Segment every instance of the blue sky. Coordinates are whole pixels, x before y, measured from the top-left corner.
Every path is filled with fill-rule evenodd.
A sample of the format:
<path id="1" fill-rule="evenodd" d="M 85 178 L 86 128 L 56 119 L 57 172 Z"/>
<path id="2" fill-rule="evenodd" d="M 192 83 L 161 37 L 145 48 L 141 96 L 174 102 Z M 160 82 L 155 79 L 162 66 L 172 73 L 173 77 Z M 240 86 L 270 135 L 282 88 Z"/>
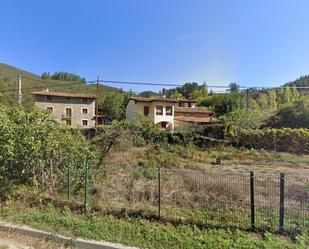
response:
<path id="1" fill-rule="evenodd" d="M 185 0 L 44 0 L 1 0 L 0 29 L 0 61 L 40 74 L 45 71 L 67 71 L 79 74 L 92 81 L 97 75 L 107 80 L 135 81 L 180 84 L 190 81 L 205 82 L 212 85 L 227 85 L 233 81 L 245 86 L 277 86 L 302 75 L 309 74 L 309 1 L 303 0 L 224 0 Z M 162 87 L 151 87 L 123 86 L 124 90 L 131 88 L 136 91 L 149 90 L 158 90 Z"/>

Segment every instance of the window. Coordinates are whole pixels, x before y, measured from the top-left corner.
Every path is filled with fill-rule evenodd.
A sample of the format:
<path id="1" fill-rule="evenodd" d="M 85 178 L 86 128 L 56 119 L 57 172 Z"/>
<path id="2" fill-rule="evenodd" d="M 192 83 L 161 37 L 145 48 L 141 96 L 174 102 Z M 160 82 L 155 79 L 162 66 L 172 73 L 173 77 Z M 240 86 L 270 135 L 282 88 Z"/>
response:
<path id="1" fill-rule="evenodd" d="M 88 126 L 88 120 L 82 120 L 82 125 L 84 126 Z"/>
<path id="2" fill-rule="evenodd" d="M 171 116 L 172 116 L 172 106 L 166 106 L 166 115 Z"/>
<path id="3" fill-rule="evenodd" d="M 87 104 L 88 103 L 88 99 L 86 98 L 82 98 L 82 103 Z"/>
<path id="4" fill-rule="evenodd" d="M 189 102 L 188 105 L 188 107 L 191 107 L 191 102 Z"/>
<path id="5" fill-rule="evenodd" d="M 66 117 L 71 118 L 72 116 L 72 109 L 70 108 L 66 108 L 65 111 Z"/>
<path id="6" fill-rule="evenodd" d="M 156 115 L 163 115 L 163 107 L 161 106 L 156 106 Z"/>
<path id="7" fill-rule="evenodd" d="M 71 126 L 71 120 L 66 120 L 66 125 Z"/>
<path id="8" fill-rule="evenodd" d="M 147 116 L 149 115 L 149 106 L 144 106 L 144 115 Z"/>
<path id="9" fill-rule="evenodd" d="M 48 112 L 53 113 L 53 107 L 48 107 L 46 108 Z"/>
<path id="10" fill-rule="evenodd" d="M 83 108 L 82 111 L 83 114 L 88 114 L 88 109 L 87 108 Z"/>
<path id="11" fill-rule="evenodd" d="M 71 97 L 66 97 L 66 99 L 67 101 L 71 101 Z"/>
<path id="12" fill-rule="evenodd" d="M 47 103 L 48 102 L 53 102 L 53 97 L 51 96 L 46 96 Z"/>

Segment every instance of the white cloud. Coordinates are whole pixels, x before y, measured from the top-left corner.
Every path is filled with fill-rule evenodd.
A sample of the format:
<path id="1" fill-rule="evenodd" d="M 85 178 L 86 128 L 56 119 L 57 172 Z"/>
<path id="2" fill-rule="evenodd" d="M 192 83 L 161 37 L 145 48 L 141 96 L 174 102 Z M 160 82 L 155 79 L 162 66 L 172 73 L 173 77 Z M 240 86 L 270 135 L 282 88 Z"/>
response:
<path id="1" fill-rule="evenodd" d="M 193 33 L 191 34 L 180 36 L 172 40 L 171 41 L 171 42 L 176 43 L 182 42 L 187 40 L 195 38 L 197 35 L 198 34 Z"/>

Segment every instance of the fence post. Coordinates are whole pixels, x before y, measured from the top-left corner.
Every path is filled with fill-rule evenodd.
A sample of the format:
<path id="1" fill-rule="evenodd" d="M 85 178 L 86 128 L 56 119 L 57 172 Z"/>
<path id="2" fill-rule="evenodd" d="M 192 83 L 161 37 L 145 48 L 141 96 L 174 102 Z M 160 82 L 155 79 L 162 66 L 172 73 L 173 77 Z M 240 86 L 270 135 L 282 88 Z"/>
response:
<path id="1" fill-rule="evenodd" d="M 280 201 L 279 218 L 279 231 L 282 232 L 284 231 L 284 216 L 285 210 L 284 203 L 285 185 L 285 175 L 284 173 L 280 173 Z"/>
<path id="2" fill-rule="evenodd" d="M 85 211 L 87 210 L 88 202 L 88 179 L 89 169 L 88 162 L 86 162 L 85 176 L 84 189 L 84 207 Z"/>
<path id="3" fill-rule="evenodd" d="M 157 215 L 159 221 L 161 217 L 161 171 L 160 167 L 157 168 L 157 172 L 158 188 L 158 213 Z"/>
<path id="4" fill-rule="evenodd" d="M 256 228 L 255 221 L 255 207 L 254 190 L 254 172 L 250 172 L 250 210 L 251 224 L 251 228 L 254 229 Z"/>
<path id="5" fill-rule="evenodd" d="M 71 196 L 71 162 L 69 162 L 68 165 L 67 179 L 68 187 L 68 194 L 67 192 L 68 196 L 68 200 L 70 200 Z"/>

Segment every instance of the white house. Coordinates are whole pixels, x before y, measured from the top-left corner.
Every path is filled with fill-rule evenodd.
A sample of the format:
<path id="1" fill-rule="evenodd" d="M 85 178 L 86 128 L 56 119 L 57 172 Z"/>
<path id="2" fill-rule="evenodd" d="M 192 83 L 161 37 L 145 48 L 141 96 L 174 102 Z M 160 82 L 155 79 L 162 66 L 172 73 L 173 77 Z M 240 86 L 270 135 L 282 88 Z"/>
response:
<path id="1" fill-rule="evenodd" d="M 126 120 L 135 120 L 137 113 L 142 113 L 146 116 L 149 116 L 154 122 L 154 124 L 164 129 L 173 130 L 174 128 L 174 106 L 178 104 L 178 100 L 161 97 L 148 98 L 138 97 L 131 97 L 128 104 L 126 108 Z"/>
<path id="2" fill-rule="evenodd" d="M 135 120 L 137 113 L 142 113 L 146 116 L 148 116 L 153 120 L 154 124 L 163 129 L 171 130 L 173 131 L 175 126 L 180 126 L 188 124 L 209 124 L 217 121 L 214 117 L 211 116 L 214 114 L 205 107 L 196 107 L 197 101 L 195 100 L 177 99 L 173 99 L 162 97 L 154 97 L 150 98 L 138 97 L 131 97 L 128 104 L 126 108 L 126 120 Z"/>

